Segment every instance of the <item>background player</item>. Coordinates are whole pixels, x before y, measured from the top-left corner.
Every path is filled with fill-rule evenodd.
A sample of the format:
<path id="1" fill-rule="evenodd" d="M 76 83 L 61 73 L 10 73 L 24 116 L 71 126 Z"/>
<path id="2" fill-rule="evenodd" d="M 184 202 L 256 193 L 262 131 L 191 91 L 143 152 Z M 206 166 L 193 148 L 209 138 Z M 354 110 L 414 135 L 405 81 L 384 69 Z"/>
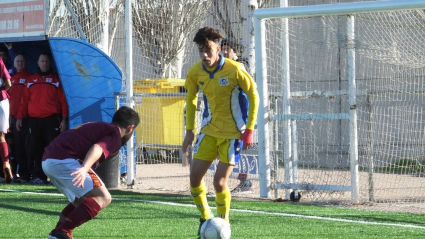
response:
<path id="1" fill-rule="evenodd" d="M 112 154 L 117 153 L 119 150 L 131 137 L 140 120 L 137 112 L 130 108 L 123 106 L 114 115 L 112 119 L 112 123 L 100 122 L 87 123 L 77 128 L 63 132 L 56 138 L 52 142 L 44 151 L 42 166 L 45 173 L 56 187 L 61 192 L 69 199 L 70 203 L 63 209 L 58 222 L 54 230 L 52 230 L 48 237 L 50 239 L 67 239 L 72 238 L 72 233 L 73 229 L 94 218 L 98 212 L 111 203 L 111 196 L 104 184 L 94 171 L 100 165 Z"/>
<path id="2" fill-rule="evenodd" d="M 5 136 L 8 130 L 9 126 L 9 96 L 7 92 L 11 85 L 10 76 L 6 67 L 2 60 L 0 58 L 0 156 L 3 163 L 3 167 L 4 179 L 6 183 L 11 183 L 13 178 L 11 166 L 10 166 L 8 145 Z"/>
<path id="3" fill-rule="evenodd" d="M 187 152 L 187 148 L 191 145 L 194 139 L 195 117 L 198 89 L 202 90 L 206 107 L 204 114 L 205 119 L 193 150 L 194 157 L 190 173 L 190 188 L 193 200 L 201 214 L 199 229 L 206 220 L 212 217 L 207 201 L 205 184 L 203 178 L 213 160 L 219 156 L 220 158 L 214 178 L 214 186 L 216 194 L 217 215 L 229 222 L 229 215 L 231 196 L 227 186 L 229 176 L 238 160 L 242 148 L 248 148 L 252 146 L 253 138 L 253 131 L 258 109 L 258 96 L 256 85 L 241 63 L 225 58 L 219 54 L 221 49 L 219 44 L 223 36 L 219 30 L 209 27 L 205 27 L 198 30 L 194 38 L 198 48 L 201 60 L 190 67 L 185 84 L 187 90 L 186 107 L 186 133 L 182 148 L 183 152 Z"/>
<path id="4" fill-rule="evenodd" d="M 249 60 L 246 58 L 237 56 L 239 52 L 240 54 L 240 48 L 238 44 L 234 41 L 232 40 L 225 39 L 221 41 L 221 50 L 223 54 L 223 56 L 232 60 L 240 62 L 244 65 L 245 69 L 249 72 L 249 66 L 250 68 Z M 251 192 L 252 184 L 252 183 L 248 178 L 248 173 L 240 170 L 249 170 L 246 168 L 240 167 L 239 170 L 238 178 L 240 181 L 239 185 L 232 190 L 230 191 L 233 193 L 246 193 Z"/>

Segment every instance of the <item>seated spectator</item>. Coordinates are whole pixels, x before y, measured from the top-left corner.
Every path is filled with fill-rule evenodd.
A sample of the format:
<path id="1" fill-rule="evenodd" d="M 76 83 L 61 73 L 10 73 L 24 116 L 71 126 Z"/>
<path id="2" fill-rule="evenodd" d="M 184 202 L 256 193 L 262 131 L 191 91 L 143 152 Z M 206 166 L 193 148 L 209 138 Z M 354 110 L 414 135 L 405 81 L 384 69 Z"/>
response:
<path id="1" fill-rule="evenodd" d="M 48 184 L 47 178 L 42 169 L 42 158 L 45 147 L 49 145 L 51 141 L 67 128 L 68 106 L 65 96 L 58 74 L 52 72 L 51 65 L 52 58 L 50 53 L 45 52 L 40 54 L 37 64 L 39 68 L 38 72 L 32 75 L 30 79 L 26 84 L 21 101 L 17 117 L 16 126 L 19 131 L 23 125 L 23 118 L 29 115 L 30 145 L 30 154 L 33 158 L 33 162 L 29 163 L 32 178 L 29 184 Z"/>

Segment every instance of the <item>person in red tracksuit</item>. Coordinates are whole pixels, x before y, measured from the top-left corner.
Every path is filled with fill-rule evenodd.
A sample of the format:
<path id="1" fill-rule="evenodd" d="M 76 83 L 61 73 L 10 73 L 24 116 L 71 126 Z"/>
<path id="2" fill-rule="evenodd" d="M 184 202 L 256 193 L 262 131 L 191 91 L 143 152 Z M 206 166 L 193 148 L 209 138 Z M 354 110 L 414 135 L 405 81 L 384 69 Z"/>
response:
<path id="1" fill-rule="evenodd" d="M 40 54 L 37 64 L 39 68 L 38 72 L 32 75 L 26 85 L 21 101 L 17 117 L 16 127 L 19 131 L 22 126 L 22 119 L 29 115 L 30 149 L 30 153 L 33 157 L 34 164 L 31 162 L 29 166 L 32 176 L 32 178 L 29 184 L 48 184 L 47 178 L 42 169 L 42 157 L 44 152 L 44 148 L 50 144 L 61 132 L 65 131 L 67 126 L 68 108 L 67 102 L 65 96 L 58 74 L 52 72 L 51 65 L 52 58 L 50 53 L 45 52 Z"/>
<path id="2" fill-rule="evenodd" d="M 28 118 L 26 117 L 22 119 L 22 127 L 20 131 L 16 130 L 16 122 L 21 100 L 26 84 L 30 78 L 32 74 L 26 70 L 26 59 L 24 55 L 18 54 L 14 59 L 14 65 L 16 72 L 11 79 L 11 86 L 8 91 L 8 93 L 10 96 L 9 102 L 10 106 L 10 131 L 12 131 L 14 144 L 15 160 L 19 166 L 19 177 L 16 182 L 23 183 L 27 183 L 30 179 L 31 174 L 30 174 L 28 166 L 29 155 L 28 153 L 29 147 Z"/>

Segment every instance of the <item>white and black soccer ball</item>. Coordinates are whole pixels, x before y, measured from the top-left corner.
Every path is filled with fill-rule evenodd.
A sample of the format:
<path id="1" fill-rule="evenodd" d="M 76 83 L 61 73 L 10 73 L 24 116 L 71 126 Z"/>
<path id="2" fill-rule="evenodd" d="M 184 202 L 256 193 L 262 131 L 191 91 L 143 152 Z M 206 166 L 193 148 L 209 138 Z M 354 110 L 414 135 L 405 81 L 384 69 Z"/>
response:
<path id="1" fill-rule="evenodd" d="M 230 239 L 231 233 L 230 224 L 226 221 L 224 219 L 220 218 L 216 217 L 218 218 L 212 218 L 205 221 L 202 226 L 200 231 L 201 237 L 203 239 Z"/>

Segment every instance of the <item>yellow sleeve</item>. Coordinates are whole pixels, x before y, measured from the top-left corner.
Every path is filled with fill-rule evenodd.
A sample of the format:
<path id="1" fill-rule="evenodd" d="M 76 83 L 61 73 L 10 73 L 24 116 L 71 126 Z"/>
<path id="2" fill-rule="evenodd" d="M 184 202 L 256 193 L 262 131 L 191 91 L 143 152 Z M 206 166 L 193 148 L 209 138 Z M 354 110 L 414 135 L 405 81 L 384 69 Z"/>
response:
<path id="1" fill-rule="evenodd" d="M 251 76 L 249 74 L 245 69 L 239 68 L 237 75 L 239 85 L 246 94 L 248 98 L 249 102 L 248 116 L 248 120 L 246 126 L 246 128 L 252 130 L 254 129 L 257 118 L 258 109 L 259 105 L 259 97 L 256 84 L 253 80 Z"/>
<path id="2" fill-rule="evenodd" d="M 193 72 L 192 70 L 189 70 L 185 83 L 185 87 L 187 91 L 186 102 L 186 130 L 194 130 L 195 128 L 195 120 L 196 114 L 197 100 L 198 90 L 197 81 L 198 80 L 194 79 Z"/>

